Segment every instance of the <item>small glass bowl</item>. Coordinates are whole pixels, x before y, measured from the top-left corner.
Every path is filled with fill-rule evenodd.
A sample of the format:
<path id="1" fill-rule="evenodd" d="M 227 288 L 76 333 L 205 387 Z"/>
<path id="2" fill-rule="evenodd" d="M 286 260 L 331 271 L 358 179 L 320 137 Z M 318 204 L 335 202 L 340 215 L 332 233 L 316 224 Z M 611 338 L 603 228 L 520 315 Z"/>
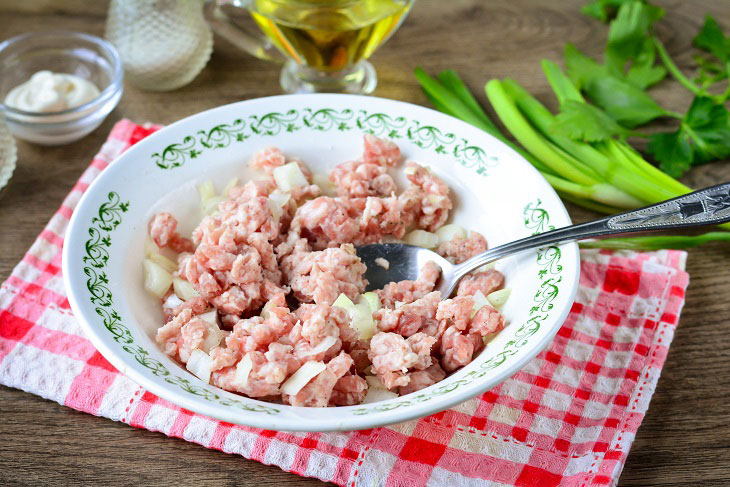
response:
<path id="1" fill-rule="evenodd" d="M 42 145 L 61 145 L 80 139 L 98 127 L 119 102 L 123 91 L 123 71 L 120 58 L 115 48 L 103 39 L 83 33 L 60 31 L 28 33 L 14 37 L 0 43 L 0 110 L 4 111 L 10 131 L 18 138 Z M 18 85 L 27 81 L 35 73 L 41 70 L 72 74 L 90 81 L 96 85 L 100 92 L 99 96 L 88 103 L 66 110 L 48 113 L 30 112 L 7 106 L 3 102 L 8 92 Z"/>
<path id="2" fill-rule="evenodd" d="M 5 187 L 12 175 L 16 167 L 17 153 L 15 142 L 9 131 L 2 112 L 0 112 L 0 195 Z"/>

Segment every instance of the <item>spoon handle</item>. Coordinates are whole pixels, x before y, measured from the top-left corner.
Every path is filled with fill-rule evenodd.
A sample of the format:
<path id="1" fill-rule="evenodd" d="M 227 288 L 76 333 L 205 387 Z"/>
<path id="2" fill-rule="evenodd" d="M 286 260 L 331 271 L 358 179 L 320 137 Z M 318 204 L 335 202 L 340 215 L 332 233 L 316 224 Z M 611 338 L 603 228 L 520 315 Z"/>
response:
<path id="1" fill-rule="evenodd" d="M 494 260 L 522 251 L 570 241 L 643 231 L 670 230 L 696 226 L 721 224 L 730 221 L 730 183 L 723 183 L 656 204 L 603 218 L 598 220 L 557 229 L 511 242 L 491 249 L 464 262 L 454 268 L 454 274 L 457 279 L 478 267 Z"/>

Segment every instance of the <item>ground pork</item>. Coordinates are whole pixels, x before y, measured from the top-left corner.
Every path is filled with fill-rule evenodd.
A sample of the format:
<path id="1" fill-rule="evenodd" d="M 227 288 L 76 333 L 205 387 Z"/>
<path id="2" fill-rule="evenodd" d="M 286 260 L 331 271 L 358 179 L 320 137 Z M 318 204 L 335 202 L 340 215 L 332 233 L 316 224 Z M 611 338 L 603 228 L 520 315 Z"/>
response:
<path id="1" fill-rule="evenodd" d="M 396 387 L 407 386 L 410 381 L 409 371 L 416 370 L 424 370 L 431 366 L 432 362 L 431 349 L 437 338 L 421 333 L 417 333 L 407 338 L 396 333 L 386 332 L 380 332 L 372 337 L 368 356 L 372 363 L 372 371 L 389 390 Z"/>
<path id="2" fill-rule="evenodd" d="M 440 302 L 435 316 L 439 321 L 439 352 L 441 356 L 441 366 L 446 372 L 451 372 L 469 363 L 475 354 L 479 352 L 483 346 L 483 337 L 489 334 L 502 329 L 505 323 L 504 316 L 495 309 L 488 305 L 483 306 L 474 314 L 474 301 L 471 296 L 457 296 L 457 297 Z"/>
<path id="3" fill-rule="evenodd" d="M 453 206 L 449 193 L 449 187 L 429 169 L 409 160 L 406 169 L 406 175 L 411 185 L 399 198 L 402 202 L 403 207 L 416 213 L 415 220 L 418 227 L 432 232 L 441 227 L 446 221 Z"/>
<path id="4" fill-rule="evenodd" d="M 255 154 L 250 165 L 266 174 L 263 179 L 232 187 L 217 209 L 201 221 L 188 240 L 177 234 L 177 221 L 168 213 L 159 213 L 150 221 L 148 232 L 155 244 L 178 252 L 176 277 L 189 281 L 200 295 L 184 301 L 169 290 L 161 300 L 165 323 L 158 329 L 156 339 L 165 353 L 185 364 L 194 350 L 205 348 L 211 359 L 211 385 L 248 396 L 308 407 L 359 405 L 369 389 L 363 375 L 375 375 L 386 387 L 403 395 L 428 387 L 469 362 L 483 348 L 483 338 L 505 328 L 504 316 L 489 305 L 475 311 L 472 295 L 478 290 L 486 295 L 502 286 L 505 278 L 495 269 L 474 274 L 463 279 L 454 298 L 443 301 L 434 288 L 441 270 L 434 262 L 426 263 L 416 281 L 393 282 L 377 292 L 383 306 L 374 315 L 377 330 L 372 339 L 360 339 L 359 331 L 350 325 L 351 316 L 345 308 L 330 306 L 341 293 L 355 301 L 366 288 L 365 269 L 353 246 L 402 238 L 412 227 L 434 231 L 447 221 L 452 205 L 447 185 L 429 169 L 409 161 L 405 170 L 410 185 L 400 194 L 388 170 L 401 163 L 402 155 L 394 143 L 366 134 L 361 158 L 337 166 L 329 173 L 339 197 L 322 197 L 309 169 L 300 161 L 287 158 L 280 149 L 268 147 Z M 486 239 L 474 231 L 467 237 L 442 244 L 437 251 L 455 263 L 486 250 Z M 327 366 L 295 395 L 282 394 L 281 385 L 307 361 L 321 361 Z M 275 168 L 296 161 L 308 183 L 283 196 L 272 175 Z M 215 327 L 198 316 L 214 309 L 223 330 L 214 332 L 223 339 L 216 347 L 209 342 Z M 252 362 L 248 377 L 236 376 L 242 360 Z"/>
<path id="5" fill-rule="evenodd" d="M 389 196 L 396 192 L 397 188 L 393 179 L 387 172 L 386 166 L 371 163 L 367 163 L 361 160 L 346 162 L 337 166 L 330 172 L 329 177 L 334 184 L 338 195 L 342 197 L 352 197 L 354 198 L 372 196 Z"/>
<path id="6" fill-rule="evenodd" d="M 344 244 L 337 248 L 331 248 L 316 252 L 310 252 L 303 255 L 293 254 L 283 259 L 290 261 L 284 266 L 288 270 L 287 278 L 295 297 L 301 302 L 308 302 L 332 304 L 339 295 L 343 293 L 353 300 L 364 291 L 367 281 L 362 277 L 366 270 L 366 266 L 359 259 L 352 244 Z"/>
<path id="7" fill-rule="evenodd" d="M 366 163 L 389 167 L 394 167 L 398 165 L 402 158 L 401 153 L 398 147 L 394 142 L 379 138 L 369 134 L 364 134 L 364 147 L 362 159 Z"/>
<path id="8" fill-rule="evenodd" d="M 398 387 L 398 391 L 400 395 L 403 395 L 423 389 L 440 381 L 446 377 L 444 370 L 440 367 L 438 363 L 435 363 L 424 370 L 417 370 L 409 373 L 409 381 L 407 385 Z"/>
<path id="9" fill-rule="evenodd" d="M 439 245 L 436 252 L 441 255 L 454 264 L 460 264 L 470 258 L 486 251 L 488 247 L 486 239 L 478 232 L 472 231 L 467 238 L 455 237 L 450 240 Z"/>
<path id="10" fill-rule="evenodd" d="M 440 275 L 440 268 L 432 261 L 428 261 L 420 271 L 419 278 L 415 281 L 411 281 L 407 280 L 389 283 L 382 289 L 376 291 L 381 301 L 383 307 L 394 309 L 397 302 L 402 303 L 410 303 L 425 296 L 433 290 L 436 282 Z"/>
<path id="11" fill-rule="evenodd" d="M 432 292 L 410 303 L 404 304 L 395 309 L 383 308 L 379 310 L 375 313 L 375 318 L 379 320 L 378 329 L 383 331 L 396 333 L 405 337 L 409 337 L 419 332 L 423 332 L 428 335 L 435 336 L 438 328 L 438 322 L 435 318 L 441 297 L 439 292 Z"/>
<path id="12" fill-rule="evenodd" d="M 459 283 L 457 290 L 457 295 L 461 296 L 474 295 L 477 291 L 481 291 L 484 296 L 502 288 L 504 284 L 504 277 L 502 273 L 495 269 L 491 269 L 484 271 L 475 273 L 465 276 Z"/>
<path id="13" fill-rule="evenodd" d="M 329 402 L 329 406 L 347 406 L 359 404 L 364 398 L 367 393 L 367 383 L 364 378 L 357 375 L 345 375 L 335 383 Z"/>
<path id="14" fill-rule="evenodd" d="M 330 398 L 337 383 L 350 369 L 353 364 L 352 358 L 346 352 L 341 352 L 340 354 L 329 361 L 326 365 L 326 369 L 319 374 L 307 384 L 295 395 L 282 394 L 283 401 L 293 406 L 322 407 L 326 406 L 330 403 Z"/>
<path id="15" fill-rule="evenodd" d="M 148 231 L 151 238 L 158 247 L 168 247 L 176 252 L 191 252 L 194 248 L 193 243 L 188 239 L 181 236 L 176 230 L 178 222 L 170 213 L 162 212 L 155 215 L 150 222 Z"/>
<path id="16" fill-rule="evenodd" d="M 360 211 L 349 201 L 341 198 L 319 197 L 305 203 L 297 209 L 291 224 L 290 233 L 294 233 L 297 239 L 302 237 L 306 239 L 314 250 L 321 250 L 344 243 L 354 242 L 360 231 L 359 219 Z"/>
<path id="17" fill-rule="evenodd" d="M 211 324 L 193 314 L 193 310 L 188 308 L 183 310 L 171 320 L 157 330 L 156 337 L 156 341 L 163 349 L 166 354 L 174 357 L 186 364 L 193 350 L 200 348 L 202 344 L 208 336 L 211 331 Z"/>

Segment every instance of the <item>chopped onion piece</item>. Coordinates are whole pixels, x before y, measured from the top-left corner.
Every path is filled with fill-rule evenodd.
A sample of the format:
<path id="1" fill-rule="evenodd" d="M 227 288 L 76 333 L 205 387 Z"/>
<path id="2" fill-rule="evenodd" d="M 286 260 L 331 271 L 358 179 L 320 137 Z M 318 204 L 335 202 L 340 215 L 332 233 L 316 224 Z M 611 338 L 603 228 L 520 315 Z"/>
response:
<path id="1" fill-rule="evenodd" d="M 374 389 L 382 389 L 387 390 L 387 389 L 380 379 L 376 376 L 372 375 L 367 375 L 364 377 L 367 383 L 369 388 Z"/>
<path id="2" fill-rule="evenodd" d="M 212 360 L 208 354 L 199 349 L 194 349 L 191 354 L 186 365 L 187 370 L 206 383 L 210 383 Z"/>
<path id="3" fill-rule="evenodd" d="M 376 327 L 372 315 L 371 306 L 366 299 L 359 300 L 357 305 L 352 302 L 345 294 L 340 294 L 333 304 L 346 310 L 351 318 L 350 327 L 358 331 L 359 339 L 368 340 L 376 333 Z"/>
<path id="4" fill-rule="evenodd" d="M 223 337 L 223 333 L 220 329 L 217 322 L 217 310 L 212 310 L 197 316 L 197 318 L 201 319 L 207 322 L 208 324 L 206 337 L 201 345 L 202 350 L 207 353 L 213 348 L 219 345 Z"/>
<path id="5" fill-rule="evenodd" d="M 432 204 L 440 204 L 448 198 L 446 196 L 438 195 L 427 195 L 427 197 L 428 201 Z"/>
<path id="6" fill-rule="evenodd" d="M 496 308 L 501 308 L 505 304 L 511 293 L 511 288 L 504 288 L 506 289 L 499 290 L 491 293 L 487 296 L 487 300 L 488 300 L 490 304 Z"/>
<path id="7" fill-rule="evenodd" d="M 439 245 L 439 238 L 436 234 L 422 230 L 414 230 L 406 235 L 404 239 L 405 243 L 429 249 L 434 248 Z"/>
<path id="8" fill-rule="evenodd" d="M 179 298 L 175 293 L 171 293 L 168 297 L 164 302 L 163 304 L 163 308 L 171 309 L 173 310 L 184 303 L 184 301 Z"/>
<path id="9" fill-rule="evenodd" d="M 331 347 L 337 343 L 337 339 L 333 336 L 328 336 L 323 338 L 321 342 L 314 347 L 307 353 L 302 354 L 305 356 L 309 356 L 316 355 L 320 353 L 325 352 L 331 348 Z"/>
<path id="10" fill-rule="evenodd" d="M 223 334 L 216 324 L 208 326 L 208 333 L 206 337 L 201 345 L 201 349 L 207 353 L 211 351 L 214 348 L 219 346 L 223 338 Z"/>
<path id="11" fill-rule="evenodd" d="M 336 306 L 341 307 L 349 311 L 349 309 L 353 308 L 354 307 L 354 303 L 343 293 L 341 293 L 338 297 L 333 303 L 332 306 Z"/>
<path id="12" fill-rule="evenodd" d="M 260 314 L 261 318 L 266 319 L 268 319 L 270 315 L 269 308 L 273 307 L 273 303 L 269 301 L 269 302 L 266 303 L 262 309 Z"/>
<path id="13" fill-rule="evenodd" d="M 182 300 L 186 301 L 195 297 L 199 297 L 200 295 L 194 287 L 189 281 L 182 279 L 178 277 L 173 277 L 173 288 L 176 295 Z"/>
<path id="14" fill-rule="evenodd" d="M 297 187 L 307 185 L 308 183 L 297 162 L 290 162 L 290 163 L 274 168 L 272 174 L 278 188 L 284 192 L 288 192 Z"/>
<path id="15" fill-rule="evenodd" d="M 494 261 L 481 266 L 474 271 L 475 273 L 488 271 L 496 268 L 496 265 L 497 261 Z"/>
<path id="16" fill-rule="evenodd" d="M 350 326 L 358 331 L 359 335 L 359 339 L 368 340 L 377 332 L 375 322 L 373 319 L 371 308 L 367 302 L 360 302 L 354 306 L 350 312 L 351 318 Z"/>
<path id="17" fill-rule="evenodd" d="M 295 395 L 309 382 L 320 373 L 326 369 L 326 366 L 324 362 L 319 362 L 309 361 L 304 364 L 288 379 L 281 385 L 281 392 L 288 395 Z"/>
<path id="18" fill-rule="evenodd" d="M 389 391 L 384 389 L 374 388 L 369 388 L 367 393 L 361 404 L 365 404 L 379 402 L 397 398 L 398 394 Z"/>
<path id="19" fill-rule="evenodd" d="M 396 309 L 396 310 L 403 306 L 405 303 L 406 302 L 399 301 L 395 301 L 394 304 L 394 309 Z"/>
<path id="20" fill-rule="evenodd" d="M 477 290 L 475 294 L 472 297 L 474 301 L 473 311 L 477 311 L 483 307 L 484 306 L 489 304 L 488 300 L 480 290 Z"/>
<path id="21" fill-rule="evenodd" d="M 363 301 L 367 303 L 372 313 L 374 313 L 382 307 L 380 299 L 376 292 L 366 292 L 359 297 L 358 304 L 359 304 Z"/>
<path id="22" fill-rule="evenodd" d="M 218 326 L 217 315 L 217 311 L 214 309 L 210 311 L 199 315 L 197 315 L 197 318 L 201 319 L 207 322 L 216 326 L 217 327 Z"/>
<path id="23" fill-rule="evenodd" d="M 202 205 L 203 215 L 211 215 L 217 211 L 220 203 L 225 199 L 220 196 L 214 196 L 202 201 Z"/>
<path id="24" fill-rule="evenodd" d="M 146 238 L 144 244 L 145 257 L 153 254 L 157 254 L 161 253 L 159 248 L 150 238 Z"/>
<path id="25" fill-rule="evenodd" d="M 390 262 L 386 259 L 381 257 L 377 257 L 379 258 L 374 259 L 375 264 L 387 270 L 388 270 L 390 266 Z"/>
<path id="26" fill-rule="evenodd" d="M 278 225 L 280 219 L 283 214 L 283 210 L 281 206 L 272 199 L 268 199 L 267 202 L 275 224 Z"/>
<path id="27" fill-rule="evenodd" d="M 151 260 L 145 259 L 143 263 L 144 269 L 144 287 L 147 292 L 159 298 L 163 297 L 170 287 L 172 283 L 172 276 L 163 267 Z"/>
<path id="28" fill-rule="evenodd" d="M 270 195 L 269 193 L 269 199 L 272 200 L 279 205 L 280 209 L 287 205 L 291 198 L 290 194 L 278 190 L 274 190 Z"/>
<path id="29" fill-rule="evenodd" d="M 485 344 L 486 345 L 494 339 L 499 333 L 498 331 L 496 332 L 490 333 L 482 337 L 484 345 Z"/>
<path id="30" fill-rule="evenodd" d="M 317 185 L 321 189 L 323 196 L 337 196 L 336 188 L 334 184 L 329 178 L 327 174 L 322 173 L 318 173 L 313 175 L 313 183 Z"/>
<path id="31" fill-rule="evenodd" d="M 205 204 L 206 201 L 215 196 L 215 188 L 211 180 L 207 180 L 202 183 L 197 187 L 200 198 L 202 204 Z"/>
<path id="32" fill-rule="evenodd" d="M 248 378 L 252 369 L 253 365 L 251 357 L 249 353 L 246 353 L 236 367 L 236 371 L 234 377 L 233 384 L 242 387 L 248 385 Z"/>
<path id="33" fill-rule="evenodd" d="M 178 267 L 177 263 L 158 253 L 151 253 L 146 257 L 150 260 L 154 262 L 167 271 L 171 273 L 177 271 Z"/>
<path id="34" fill-rule="evenodd" d="M 235 177 L 228 181 L 228 182 L 224 188 L 222 194 L 225 198 L 229 197 L 230 190 L 237 185 L 239 181 L 237 177 Z"/>
<path id="35" fill-rule="evenodd" d="M 467 238 L 467 231 L 462 227 L 458 225 L 454 224 L 447 224 L 440 228 L 435 232 L 439 239 L 439 243 L 445 243 L 450 241 L 456 237 L 463 238 Z"/>

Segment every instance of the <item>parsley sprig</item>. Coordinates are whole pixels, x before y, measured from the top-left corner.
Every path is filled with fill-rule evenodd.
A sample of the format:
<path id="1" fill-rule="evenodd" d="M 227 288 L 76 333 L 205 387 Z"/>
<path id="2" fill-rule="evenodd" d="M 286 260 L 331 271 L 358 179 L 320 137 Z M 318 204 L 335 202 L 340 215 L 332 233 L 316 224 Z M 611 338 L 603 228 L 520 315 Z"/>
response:
<path id="1" fill-rule="evenodd" d="M 730 126 L 726 103 L 730 95 L 730 80 L 723 91 L 716 93 L 718 84 L 727 80 L 730 73 L 730 37 L 725 35 L 717 21 L 711 16 L 706 16 L 704 24 L 693 40 L 693 44 L 700 52 L 694 56 L 697 75 L 693 78 L 685 75 L 672 59 L 660 38 L 654 31 L 654 26 L 664 15 L 664 10 L 643 0 L 595 0 L 583 8 L 583 12 L 602 21 L 610 23 L 605 53 L 605 65 L 599 65 L 574 49 L 566 51 L 566 64 L 574 80 L 585 85 L 581 87 L 592 101 L 624 127 L 635 128 L 665 115 L 679 119 L 677 130 L 646 135 L 650 140 L 646 150 L 667 174 L 676 177 L 682 176 L 693 166 L 730 157 Z M 667 113 L 657 104 L 652 104 L 645 90 L 665 77 L 667 73 L 695 96 L 686 114 Z M 644 97 L 614 81 L 603 81 L 603 85 L 613 88 L 596 94 L 595 82 L 584 82 L 584 71 L 590 68 L 594 78 L 601 75 L 623 79 L 641 91 Z M 633 117 L 621 112 L 628 107 L 636 110 Z M 584 118 L 574 122 L 585 124 L 588 119 Z"/>

